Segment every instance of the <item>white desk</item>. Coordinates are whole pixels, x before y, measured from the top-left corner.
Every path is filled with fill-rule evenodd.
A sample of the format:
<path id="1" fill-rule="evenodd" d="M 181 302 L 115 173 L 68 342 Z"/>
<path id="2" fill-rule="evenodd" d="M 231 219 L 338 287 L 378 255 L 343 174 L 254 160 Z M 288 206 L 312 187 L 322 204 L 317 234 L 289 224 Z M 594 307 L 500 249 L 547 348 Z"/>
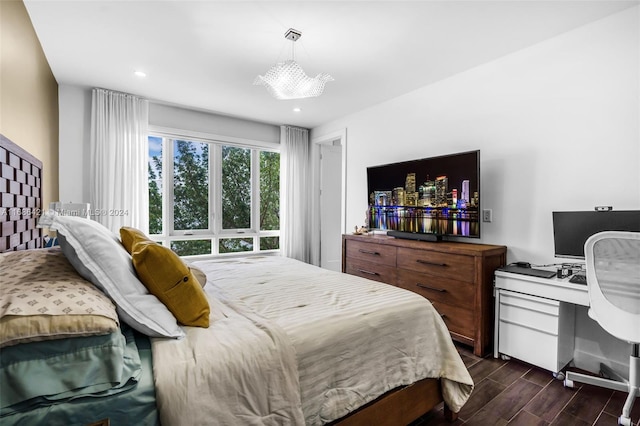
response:
<path id="1" fill-rule="evenodd" d="M 573 359 L 575 335 L 575 305 L 589 306 L 587 285 L 570 283 L 569 278 L 561 279 L 555 277 L 550 279 L 511 273 L 500 271 L 495 271 L 495 327 L 494 356 L 512 357 L 551 371 L 555 375 Z"/>

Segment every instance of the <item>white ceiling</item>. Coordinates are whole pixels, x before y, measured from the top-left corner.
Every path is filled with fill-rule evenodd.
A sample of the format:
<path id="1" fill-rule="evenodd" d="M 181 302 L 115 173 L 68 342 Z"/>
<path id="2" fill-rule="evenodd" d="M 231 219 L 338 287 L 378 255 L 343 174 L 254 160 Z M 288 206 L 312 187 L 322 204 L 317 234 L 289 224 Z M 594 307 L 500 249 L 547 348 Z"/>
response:
<path id="1" fill-rule="evenodd" d="M 310 128 L 443 79 L 635 5 L 639 1 L 515 0 L 489 1 L 236 1 L 99 1 L 23 0 L 54 75 L 58 83 L 111 89 L 136 94 L 158 101 L 275 124 L 291 124 Z M 325 71 L 334 77 L 320 97 L 300 100 L 277 101 L 263 87 L 252 84 L 257 74 L 264 74 L 275 62 L 289 58 L 291 48 L 283 33 L 291 27 L 302 32 L 302 37 L 296 44 L 296 59 L 310 76 Z M 134 69 L 148 73 L 145 79 L 133 76 Z M 300 107 L 302 112 L 294 113 L 293 107 Z"/>

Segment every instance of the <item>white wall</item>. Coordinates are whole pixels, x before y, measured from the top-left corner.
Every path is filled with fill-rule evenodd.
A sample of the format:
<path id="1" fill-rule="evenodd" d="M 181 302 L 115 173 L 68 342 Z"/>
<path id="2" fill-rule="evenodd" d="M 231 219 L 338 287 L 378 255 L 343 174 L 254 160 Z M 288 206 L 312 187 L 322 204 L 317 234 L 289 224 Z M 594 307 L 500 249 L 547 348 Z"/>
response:
<path id="1" fill-rule="evenodd" d="M 639 13 L 636 7 L 402 96 L 313 129 L 314 137 L 347 127 L 349 149 L 347 155 L 347 228 L 362 224 L 367 205 L 366 167 L 391 162 L 477 149 L 481 149 L 481 205 L 493 210 L 493 222 L 481 224 L 482 242 L 508 245 L 509 261 L 526 260 L 535 263 L 553 262 L 553 248 L 551 214 L 553 210 L 592 210 L 595 205 L 610 205 L 619 210 L 640 208 L 639 66 Z"/>
<path id="2" fill-rule="evenodd" d="M 67 202 L 89 202 L 90 168 L 90 149 L 91 105 L 92 99 L 91 88 L 61 84 L 59 88 L 59 157 L 59 200 Z M 226 137 L 230 140 L 247 140 L 263 142 L 267 145 L 280 145 L 280 130 L 277 126 L 173 106 L 149 102 L 149 126 L 183 130 L 193 133 L 218 135 Z"/>
<path id="3" fill-rule="evenodd" d="M 59 200 L 66 202 L 83 202 L 88 203 L 90 199 L 89 188 L 89 178 L 90 151 L 89 147 L 91 111 L 91 90 L 77 86 L 59 84 Z"/>
<path id="4" fill-rule="evenodd" d="M 167 128 L 186 130 L 192 132 L 226 136 L 241 139 L 260 141 L 280 145 L 280 127 L 272 125 L 226 116 L 188 109 L 181 107 L 155 103 L 149 103 L 149 125 Z"/>
<path id="5" fill-rule="evenodd" d="M 347 172 L 347 229 L 361 225 L 367 205 L 366 166 L 477 149 L 481 150 L 481 207 L 493 209 L 493 223 L 482 223 L 480 242 L 507 245 L 509 262 L 523 260 L 536 264 L 553 263 L 552 210 L 592 210 L 595 205 L 612 205 L 617 210 L 640 209 L 640 7 L 634 7 L 533 46 L 362 111 L 313 129 L 313 137 L 346 128 L 348 133 Z M 577 329 L 576 350 L 593 354 L 615 352 L 624 360 L 626 348 L 611 349 L 607 337 L 598 336 L 601 330 L 580 313 Z"/>

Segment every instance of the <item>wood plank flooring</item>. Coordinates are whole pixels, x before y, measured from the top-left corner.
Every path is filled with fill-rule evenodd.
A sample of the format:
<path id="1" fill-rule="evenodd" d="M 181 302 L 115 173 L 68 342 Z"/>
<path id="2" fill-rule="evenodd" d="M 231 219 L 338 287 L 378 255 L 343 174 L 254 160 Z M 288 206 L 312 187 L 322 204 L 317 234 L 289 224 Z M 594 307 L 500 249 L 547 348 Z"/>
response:
<path id="1" fill-rule="evenodd" d="M 575 382 L 575 389 L 565 388 L 562 381 L 554 379 L 550 372 L 513 359 L 508 361 L 496 359 L 491 355 L 484 358 L 477 357 L 466 347 L 458 344 L 458 350 L 475 383 L 475 389 L 467 403 L 462 409 L 456 422 L 450 423 L 445 420 L 443 415 L 442 404 L 412 423 L 411 426 L 467 425 L 480 426 L 543 426 L 547 425 L 560 426 L 615 426 L 626 397 L 624 393 Z M 640 418 L 640 401 L 636 401 L 632 411 L 632 421 L 637 422 Z"/>

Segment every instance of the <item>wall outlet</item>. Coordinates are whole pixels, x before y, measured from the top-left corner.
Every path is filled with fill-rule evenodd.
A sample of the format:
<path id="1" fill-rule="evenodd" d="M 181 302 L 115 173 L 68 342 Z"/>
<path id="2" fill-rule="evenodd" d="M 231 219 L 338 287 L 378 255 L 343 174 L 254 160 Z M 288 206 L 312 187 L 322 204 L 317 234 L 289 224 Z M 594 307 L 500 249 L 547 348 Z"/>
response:
<path id="1" fill-rule="evenodd" d="M 492 222 L 492 210 L 490 209 L 483 209 L 482 212 L 482 221 L 485 222 Z"/>

